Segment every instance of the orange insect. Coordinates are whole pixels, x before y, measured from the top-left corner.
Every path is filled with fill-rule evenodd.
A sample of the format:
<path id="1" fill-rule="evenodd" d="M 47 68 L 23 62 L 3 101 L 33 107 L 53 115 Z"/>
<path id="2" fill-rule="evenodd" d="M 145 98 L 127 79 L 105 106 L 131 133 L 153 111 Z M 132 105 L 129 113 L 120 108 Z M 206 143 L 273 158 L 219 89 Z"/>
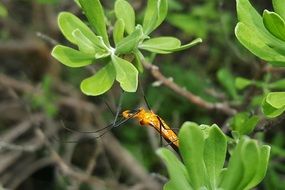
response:
<path id="1" fill-rule="evenodd" d="M 113 128 L 116 128 L 122 125 L 131 119 L 134 118 L 138 120 L 141 126 L 150 126 L 154 128 L 168 143 L 176 152 L 178 152 L 179 142 L 178 138 L 176 134 L 166 123 L 166 122 L 152 111 L 148 111 L 143 108 L 138 108 L 140 109 L 132 110 L 127 110 L 122 112 L 121 117 L 121 118 L 117 120 L 118 115 L 119 116 L 118 112 L 117 112 L 115 121 L 109 125 L 96 131 L 77 131 L 73 129 L 68 128 L 63 125 L 63 127 L 67 130 L 71 132 L 88 133 L 98 134 L 99 135 L 95 138 L 100 138 Z"/>
<path id="2" fill-rule="evenodd" d="M 176 151 L 179 146 L 179 141 L 177 136 L 175 132 L 166 124 L 164 120 L 157 115 L 152 111 L 146 111 L 145 109 L 141 108 L 139 108 L 139 109 L 135 111 L 127 110 L 122 112 L 122 116 L 126 119 L 129 119 L 134 118 L 138 120 L 141 126 L 143 126 L 147 125 L 152 127 L 161 134 L 164 139 L 165 139 Z"/>

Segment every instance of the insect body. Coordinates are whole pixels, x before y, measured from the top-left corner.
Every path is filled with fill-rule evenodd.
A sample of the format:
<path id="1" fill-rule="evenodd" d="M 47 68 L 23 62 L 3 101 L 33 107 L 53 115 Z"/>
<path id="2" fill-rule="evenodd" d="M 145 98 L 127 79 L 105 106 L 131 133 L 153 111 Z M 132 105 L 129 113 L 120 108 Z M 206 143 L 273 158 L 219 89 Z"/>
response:
<path id="1" fill-rule="evenodd" d="M 178 152 L 179 142 L 178 138 L 175 132 L 166 124 L 164 120 L 157 115 L 152 111 L 148 111 L 142 108 L 138 108 L 140 109 L 132 110 L 127 110 L 122 112 L 121 116 L 122 116 L 119 120 L 115 120 L 114 122 L 107 126 L 96 131 L 79 131 L 65 127 L 63 124 L 63 126 L 65 129 L 71 132 L 85 133 L 89 133 L 98 134 L 95 138 L 99 138 L 106 134 L 110 129 L 115 128 L 121 126 L 129 120 L 133 118 L 137 119 L 139 122 L 141 126 L 150 126 L 154 128 L 169 144 L 176 152 Z"/>
<path id="2" fill-rule="evenodd" d="M 142 108 L 138 108 L 140 109 L 134 111 L 128 110 L 124 111 L 122 114 L 123 117 L 127 119 L 132 118 L 133 118 L 137 119 L 142 126 L 150 126 L 152 127 L 161 134 L 164 139 L 175 149 L 177 149 L 179 146 L 179 141 L 177 136 L 175 132 L 167 125 L 163 119 L 162 119 L 152 111 L 146 111 L 146 110 Z"/>

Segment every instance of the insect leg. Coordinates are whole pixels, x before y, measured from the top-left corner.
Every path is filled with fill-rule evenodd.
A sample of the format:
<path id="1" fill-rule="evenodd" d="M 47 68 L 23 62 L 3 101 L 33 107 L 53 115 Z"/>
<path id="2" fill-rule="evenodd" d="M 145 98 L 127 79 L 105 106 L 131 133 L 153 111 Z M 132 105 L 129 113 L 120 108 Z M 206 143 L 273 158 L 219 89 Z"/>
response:
<path id="1" fill-rule="evenodd" d="M 162 126 L 164 125 L 163 124 L 159 116 L 156 116 L 159 121 L 159 126 L 160 140 L 160 146 L 162 146 L 162 127 L 164 128 L 166 128 Z"/>
<path id="2" fill-rule="evenodd" d="M 119 100 L 118 107 L 115 117 L 115 118 L 113 122 L 113 124 L 114 126 L 118 118 L 120 111 L 121 113 L 121 109 L 124 93 L 124 91 L 122 91 L 122 95 L 121 93 Z"/>

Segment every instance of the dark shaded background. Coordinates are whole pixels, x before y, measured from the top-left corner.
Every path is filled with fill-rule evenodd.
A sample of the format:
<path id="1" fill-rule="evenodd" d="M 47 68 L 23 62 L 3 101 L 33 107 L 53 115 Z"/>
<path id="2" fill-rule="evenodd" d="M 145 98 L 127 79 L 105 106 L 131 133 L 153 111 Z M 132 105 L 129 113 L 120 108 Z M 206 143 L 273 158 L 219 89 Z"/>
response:
<path id="1" fill-rule="evenodd" d="M 110 92 L 100 97 L 88 97 L 82 94 L 79 89 L 80 81 L 90 75 L 99 64 L 87 68 L 73 69 L 65 67 L 50 56 L 51 48 L 58 43 L 70 45 L 61 34 L 57 26 L 57 14 L 61 11 L 69 11 L 84 19 L 81 11 L 72 0 L 2 0 L 1 2 L 9 13 L 0 17 L 0 185 L 9 189 L 29 190 L 38 189 L 128 189 L 132 190 L 151 189 L 161 189 L 168 173 L 154 151 L 160 146 L 159 137 L 152 129 L 139 127 L 138 123 L 130 122 L 113 130 L 101 138 L 94 138 L 95 134 L 87 134 L 70 132 L 63 127 L 84 131 L 94 131 L 115 121 L 107 103 L 113 112 L 118 111 L 118 102 L 122 92 L 116 84 Z M 160 67 L 161 72 L 178 84 L 209 102 L 226 102 L 235 109 L 240 110 L 255 111 L 259 108 L 246 104 L 255 96 L 262 93 L 255 89 L 231 92 L 223 86 L 223 82 L 218 80 L 217 73 L 220 69 L 226 69 L 231 73 L 231 77 L 241 76 L 253 79 L 263 79 L 266 74 L 264 68 L 266 64 L 255 57 L 239 44 L 234 35 L 234 27 L 237 22 L 235 6 L 235 1 L 217 0 L 169 0 L 169 14 L 166 21 L 151 35 L 170 35 L 178 37 L 185 43 L 197 37 L 203 38 L 203 43 L 188 50 L 168 55 L 146 55 L 152 63 Z M 122 109 L 132 109 L 145 105 L 142 90 L 150 106 L 174 128 L 179 128 L 184 121 L 192 121 L 202 124 L 211 124 L 216 123 L 228 132 L 229 114 L 216 111 L 210 111 L 193 104 L 163 85 L 159 84 L 147 69 L 140 79 L 141 89 L 136 94 L 123 94 Z M 256 133 L 251 136 L 274 146 L 268 174 L 264 182 L 258 189 L 284 189 L 285 185 L 282 181 L 285 169 L 284 165 L 283 134 L 282 123 L 263 133 Z M 137 21 L 141 22 L 145 5 L 144 0 L 130 0 L 137 13 Z M 105 12 L 111 23 L 114 21 L 113 0 L 103 0 Z M 261 11 L 265 8 L 272 10 L 270 1 L 253 1 L 257 9 Z M 284 76 L 283 72 L 276 74 L 276 78 Z"/>

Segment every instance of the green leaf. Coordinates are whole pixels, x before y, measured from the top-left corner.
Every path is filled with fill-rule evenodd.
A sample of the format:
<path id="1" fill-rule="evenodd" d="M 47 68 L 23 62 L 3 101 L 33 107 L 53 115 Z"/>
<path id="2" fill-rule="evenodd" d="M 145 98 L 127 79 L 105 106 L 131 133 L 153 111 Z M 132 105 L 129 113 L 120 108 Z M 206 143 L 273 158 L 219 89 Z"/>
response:
<path id="1" fill-rule="evenodd" d="M 113 33 L 113 37 L 116 47 L 117 45 L 124 37 L 125 24 L 123 20 L 122 19 L 118 19 L 115 24 L 114 27 Z"/>
<path id="2" fill-rule="evenodd" d="M 244 171 L 244 168 L 241 161 L 240 156 L 242 147 L 245 140 L 243 137 L 238 143 L 233 152 L 230 158 L 227 169 L 223 175 L 223 179 L 222 179 L 220 187 L 224 189 L 233 189 L 237 190 L 236 188 L 240 183 L 242 179 Z"/>
<path id="3" fill-rule="evenodd" d="M 265 41 L 263 37 L 254 27 L 250 27 L 247 25 L 243 23 L 239 22 L 235 28 L 235 32 L 236 36 L 241 43 L 250 51 L 257 56 L 264 60 L 271 62 L 278 62 L 280 66 L 281 64 L 284 65 L 285 63 L 285 56 L 282 55 L 278 53 L 275 49 L 270 47 Z"/>
<path id="4" fill-rule="evenodd" d="M 94 75 L 82 81 L 80 87 L 82 92 L 87 95 L 93 96 L 97 96 L 102 94 L 109 90 L 113 84 L 115 79 L 116 73 L 112 63 L 109 63 L 101 69 Z"/>
<path id="5" fill-rule="evenodd" d="M 272 0 L 273 7 L 275 12 L 278 14 L 285 20 L 285 5 L 284 0 Z"/>
<path id="6" fill-rule="evenodd" d="M 241 112 L 237 114 L 233 117 L 233 118 L 231 127 L 233 131 L 236 131 L 240 134 L 238 135 L 243 135 L 251 133 L 257 124 L 259 120 L 259 117 L 254 115 L 252 116 L 250 116 L 250 114 L 246 112 Z"/>
<path id="7" fill-rule="evenodd" d="M 240 134 L 250 134 L 254 129 L 258 123 L 260 119 L 259 118 L 258 116 L 253 116 L 249 118 L 244 124 L 244 126 L 240 132 L 242 133 Z"/>
<path id="8" fill-rule="evenodd" d="M 55 58 L 63 64 L 70 67 L 80 67 L 85 66 L 91 64 L 94 58 L 92 55 L 86 54 L 84 53 L 68 47 L 60 45 L 58 45 L 54 47 L 51 54 Z"/>
<path id="9" fill-rule="evenodd" d="M 117 0 L 115 4 L 115 13 L 117 18 L 123 20 L 125 24 L 125 28 L 127 33 L 130 34 L 134 31 L 135 27 L 135 13 L 133 8 L 127 1 L 123 0 Z"/>
<path id="10" fill-rule="evenodd" d="M 279 80 L 269 84 L 268 87 L 271 89 L 277 89 L 282 90 L 280 89 L 285 90 L 285 79 L 280 79 L 282 80 Z"/>
<path id="11" fill-rule="evenodd" d="M 97 38 L 95 34 L 91 31 L 91 29 L 86 26 L 80 19 L 71 13 L 67 12 L 61 12 L 58 16 L 58 24 L 61 31 L 66 38 L 67 39 L 71 42 L 75 44 L 77 44 L 77 40 L 75 38 L 72 34 L 74 30 L 79 29 L 88 39 L 92 41 L 91 39 L 95 39 Z"/>
<path id="12" fill-rule="evenodd" d="M 187 189 L 191 190 L 192 188 L 189 183 L 189 177 L 187 173 L 187 171 L 185 167 L 177 158 L 171 151 L 165 148 L 162 148 L 156 151 L 156 152 L 163 160 L 167 167 L 167 168 L 170 178 L 169 184 L 166 186 L 171 186 L 171 189 L 174 190 L 180 190 Z M 169 187 L 165 188 L 168 189 Z"/>
<path id="13" fill-rule="evenodd" d="M 5 6 L 0 2 L 0 17 L 6 17 L 8 14 L 8 12 Z"/>
<path id="14" fill-rule="evenodd" d="M 209 132 L 208 138 L 206 138 L 205 145 L 204 155 L 204 159 L 208 176 L 209 176 L 209 180 L 211 184 L 211 189 L 216 189 L 221 171 L 223 167 L 226 155 L 227 147 L 227 141 L 226 137 L 216 124 L 210 127 Z"/>
<path id="15" fill-rule="evenodd" d="M 133 33 L 129 35 L 123 39 L 117 44 L 116 49 L 116 54 L 123 54 L 130 53 L 136 49 L 140 41 L 143 37 L 144 36 L 143 34 L 142 27 L 138 25 Z"/>
<path id="16" fill-rule="evenodd" d="M 235 86 L 235 82 L 233 74 L 230 72 L 231 71 L 225 68 L 223 68 L 218 71 L 217 76 L 219 80 L 219 81 L 224 87 L 228 92 L 233 99 L 236 99 L 238 97 L 237 92 Z"/>
<path id="17" fill-rule="evenodd" d="M 139 48 L 147 50 L 158 50 L 166 51 L 177 48 L 181 46 L 181 44 L 180 40 L 174 37 L 155 37 L 157 38 L 152 38 L 143 42 L 139 47 Z"/>
<path id="18" fill-rule="evenodd" d="M 80 51 L 85 52 L 83 53 L 91 54 L 95 55 L 96 52 L 95 47 L 94 47 L 92 42 L 85 36 L 84 35 L 79 29 L 77 29 L 73 31 L 72 34 L 75 39 Z"/>
<path id="19" fill-rule="evenodd" d="M 194 189 L 198 189 L 202 187 L 206 184 L 207 184 L 207 176 L 206 169 L 204 161 L 204 148 L 205 142 L 204 135 L 202 131 L 197 124 L 189 122 L 185 122 L 182 126 L 182 127 L 179 133 L 180 145 L 179 149 L 188 172 L 190 181 L 193 188 Z"/>
<path id="20" fill-rule="evenodd" d="M 115 55 L 111 55 L 112 59 L 116 72 L 116 79 L 120 84 L 121 88 L 125 91 L 130 92 L 134 92 L 137 90 L 138 82 L 138 71 L 133 64 Z"/>
<path id="21" fill-rule="evenodd" d="M 274 107 L 266 101 L 266 97 L 265 97 L 262 103 L 262 111 L 266 116 L 270 118 L 274 118 L 282 114 L 285 110 L 285 106 L 281 108 L 278 108 L 280 109 Z"/>
<path id="22" fill-rule="evenodd" d="M 271 34 L 264 26 L 262 18 L 256 10 L 251 5 L 248 0 L 237 0 L 237 9 L 238 15 L 240 22 L 236 25 L 235 33 L 238 39 L 247 49 L 260 58 L 269 62 L 272 64 L 280 66 L 284 66 L 285 60 L 284 54 L 282 56 L 278 50 L 279 49 L 284 46 L 284 42 L 280 40 Z"/>
<path id="23" fill-rule="evenodd" d="M 241 154 L 241 160 L 243 165 L 244 171 L 242 179 L 239 184 L 238 188 L 236 189 L 240 189 L 242 190 L 248 185 L 255 175 L 257 171 L 259 162 L 260 162 L 260 152 L 256 141 L 250 140 L 247 141 L 246 140 L 242 147 Z"/>
<path id="24" fill-rule="evenodd" d="M 270 92 L 272 93 L 268 93 L 266 97 L 266 102 L 267 102 L 272 106 L 278 109 L 283 108 L 285 105 L 285 92 Z"/>
<path id="25" fill-rule="evenodd" d="M 101 36 L 103 39 L 106 45 L 109 45 L 109 41 L 106 26 L 105 21 L 105 17 L 103 8 L 99 0 L 79 0 L 80 3 L 90 24 L 95 31 L 97 35 Z"/>
<path id="26" fill-rule="evenodd" d="M 273 12 L 267 11 L 269 10 L 264 10 L 263 15 L 263 21 L 264 25 L 267 29 L 272 34 L 276 37 L 284 41 L 285 41 L 285 23 L 283 19 L 277 14 Z"/>
<path id="27" fill-rule="evenodd" d="M 78 7 L 82 8 L 80 3 L 79 0 L 74 0 L 74 1 L 77 5 Z"/>
<path id="28" fill-rule="evenodd" d="M 246 88 L 247 87 L 253 83 L 254 82 L 245 78 L 239 77 L 237 77 L 235 81 L 235 86 L 236 88 L 241 90 L 242 89 Z"/>
<path id="29" fill-rule="evenodd" d="M 262 19 L 258 12 L 253 7 L 250 3 L 249 0 L 236 0 L 237 2 L 237 8 L 238 18 L 240 22 L 243 22 L 249 25 L 257 26 L 259 28 L 264 28 L 264 27 L 262 23 Z"/>
<path id="30" fill-rule="evenodd" d="M 141 49 L 143 49 L 151 52 L 163 54 L 168 54 L 173 52 L 180 51 L 187 49 L 203 41 L 200 38 L 196 39 L 189 43 L 181 46 L 181 43 L 179 39 L 172 37 L 158 37 L 156 38 L 152 38 L 143 42 L 139 47 Z"/>
<path id="31" fill-rule="evenodd" d="M 170 50 L 168 51 L 175 52 L 180 51 L 193 47 L 193 46 L 198 44 L 202 42 L 202 39 L 200 38 L 198 38 L 192 41 L 187 44 L 185 44 L 177 48 Z"/>
<path id="32" fill-rule="evenodd" d="M 136 68 L 137 68 L 140 73 L 143 73 L 144 69 L 143 65 L 142 64 L 142 60 L 144 60 L 144 56 L 142 54 L 139 50 L 136 50 L 134 53 L 135 59 L 134 64 Z"/>
<path id="33" fill-rule="evenodd" d="M 257 168 L 254 176 L 244 189 L 251 189 L 261 182 L 264 177 L 265 177 L 270 155 L 270 146 L 264 145 L 259 148 L 260 149 L 259 162 L 257 166 L 256 166 Z"/>
<path id="34" fill-rule="evenodd" d="M 272 43 L 276 45 L 277 46 L 282 45 L 284 42 L 272 36 L 270 32 L 265 28 L 261 15 L 255 10 L 249 2 L 249 0 L 237 0 L 237 10 L 239 21 L 242 22 L 247 25 L 251 27 L 250 28 L 255 30 L 256 34 L 257 33 L 261 40 L 264 40 L 264 43 Z M 251 41 L 254 42 L 254 40 Z"/>
<path id="35" fill-rule="evenodd" d="M 167 0 L 148 0 L 147 6 L 143 22 L 143 29 L 144 33 L 148 35 L 150 33 L 160 25 L 163 21 L 167 15 L 168 8 L 168 4 Z"/>

